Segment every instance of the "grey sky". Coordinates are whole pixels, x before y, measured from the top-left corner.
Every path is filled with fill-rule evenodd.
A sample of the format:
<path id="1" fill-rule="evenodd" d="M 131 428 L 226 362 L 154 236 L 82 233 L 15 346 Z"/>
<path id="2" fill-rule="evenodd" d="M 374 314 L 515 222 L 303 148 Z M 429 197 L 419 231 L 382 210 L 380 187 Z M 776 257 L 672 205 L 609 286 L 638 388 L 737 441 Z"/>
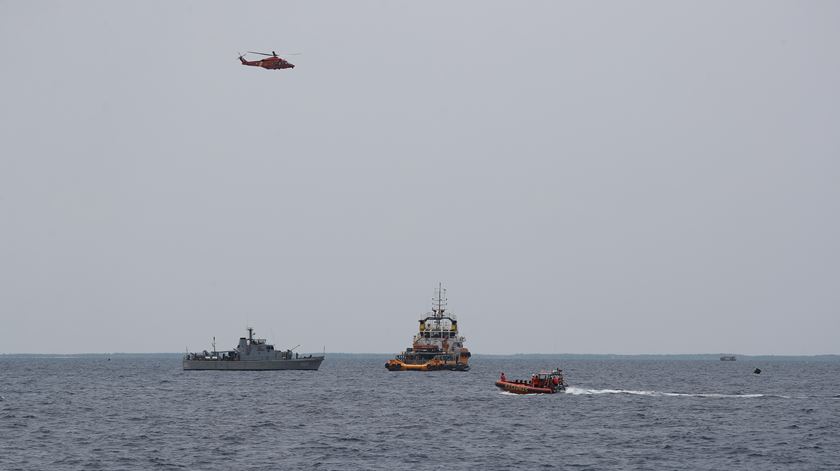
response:
<path id="1" fill-rule="evenodd" d="M 232 347 L 248 323 L 277 344 L 312 351 L 393 352 L 407 346 L 439 280 L 446 285 L 468 346 L 476 353 L 543 352 L 665 353 L 720 352 L 794 354 L 837 353 L 840 328 L 840 97 L 840 3 L 828 1 L 566 2 L 198 2 L 0 2 L 0 352 L 175 351 L 204 348 L 214 334 L 221 347 Z M 271 71 L 239 66 L 236 51 L 271 50 L 305 53 L 291 57 L 295 70 Z"/>

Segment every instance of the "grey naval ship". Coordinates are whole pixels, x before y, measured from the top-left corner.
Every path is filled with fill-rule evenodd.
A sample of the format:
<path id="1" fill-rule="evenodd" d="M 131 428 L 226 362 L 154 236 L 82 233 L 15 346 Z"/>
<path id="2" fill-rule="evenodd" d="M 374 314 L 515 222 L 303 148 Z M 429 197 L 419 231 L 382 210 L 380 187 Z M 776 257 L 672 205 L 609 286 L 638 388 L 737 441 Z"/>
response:
<path id="1" fill-rule="evenodd" d="M 275 350 L 274 346 L 266 343 L 265 339 L 254 338 L 254 329 L 249 327 L 247 338 L 243 337 L 239 339 L 239 343 L 233 350 L 225 351 L 215 351 L 215 338 L 212 352 L 187 353 L 183 360 L 183 370 L 317 370 L 325 356 L 301 356 L 290 349 L 282 351 Z"/>

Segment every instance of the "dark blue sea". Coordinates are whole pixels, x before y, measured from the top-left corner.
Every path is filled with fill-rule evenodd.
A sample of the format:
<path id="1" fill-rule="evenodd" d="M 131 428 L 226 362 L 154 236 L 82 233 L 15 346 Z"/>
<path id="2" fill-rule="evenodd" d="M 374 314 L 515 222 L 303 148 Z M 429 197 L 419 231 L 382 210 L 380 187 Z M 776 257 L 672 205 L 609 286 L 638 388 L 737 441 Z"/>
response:
<path id="1" fill-rule="evenodd" d="M 320 371 L 230 372 L 182 371 L 178 355 L 35 357 L 0 356 L 0 470 L 130 470 L 447 469 L 579 469 L 840 470 L 840 361 L 749 360 L 577 359 L 474 356 L 471 372 L 387 372 L 383 366 L 388 356 L 328 356 Z M 493 384 L 501 370 L 511 379 L 556 366 L 563 367 L 570 387 L 566 394 L 518 396 L 498 391 Z"/>

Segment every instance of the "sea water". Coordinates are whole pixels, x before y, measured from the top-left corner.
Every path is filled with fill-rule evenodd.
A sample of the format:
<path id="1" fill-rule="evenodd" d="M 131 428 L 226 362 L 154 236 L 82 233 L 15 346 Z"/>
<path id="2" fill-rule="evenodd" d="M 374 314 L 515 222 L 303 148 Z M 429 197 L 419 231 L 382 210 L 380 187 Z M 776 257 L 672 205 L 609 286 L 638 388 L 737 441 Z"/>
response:
<path id="1" fill-rule="evenodd" d="M 0 470 L 131 470 L 164 469 L 216 470 L 355 469 L 583 469 L 840 470 L 840 361 L 741 360 L 733 361 L 646 359 L 580 359 L 474 356 L 470 372 L 389 372 L 383 367 L 388 355 L 328 355 L 319 371 L 277 371 L 255 372 L 181 371 L 180 355 L 108 355 L 53 357 L 0 356 Z M 565 394 L 516 396 L 493 386 L 501 370 L 510 378 L 528 378 L 532 372 L 562 367 L 570 386 Z"/>

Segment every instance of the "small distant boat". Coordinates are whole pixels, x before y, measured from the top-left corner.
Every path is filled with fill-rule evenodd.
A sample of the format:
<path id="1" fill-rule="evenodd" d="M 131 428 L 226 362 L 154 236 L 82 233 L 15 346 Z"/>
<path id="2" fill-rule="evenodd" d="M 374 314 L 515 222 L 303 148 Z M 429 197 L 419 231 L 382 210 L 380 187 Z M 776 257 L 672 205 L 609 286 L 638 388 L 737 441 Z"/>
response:
<path id="1" fill-rule="evenodd" d="M 720 357 L 720 361 L 736 361 L 736 356 L 732 355 L 724 355 Z"/>
<path id="2" fill-rule="evenodd" d="M 567 386 L 561 369 L 558 368 L 549 373 L 543 372 L 532 375 L 530 380 L 508 380 L 502 371 L 499 379 L 494 385 L 505 391 L 517 394 L 551 394 L 564 391 Z"/>

